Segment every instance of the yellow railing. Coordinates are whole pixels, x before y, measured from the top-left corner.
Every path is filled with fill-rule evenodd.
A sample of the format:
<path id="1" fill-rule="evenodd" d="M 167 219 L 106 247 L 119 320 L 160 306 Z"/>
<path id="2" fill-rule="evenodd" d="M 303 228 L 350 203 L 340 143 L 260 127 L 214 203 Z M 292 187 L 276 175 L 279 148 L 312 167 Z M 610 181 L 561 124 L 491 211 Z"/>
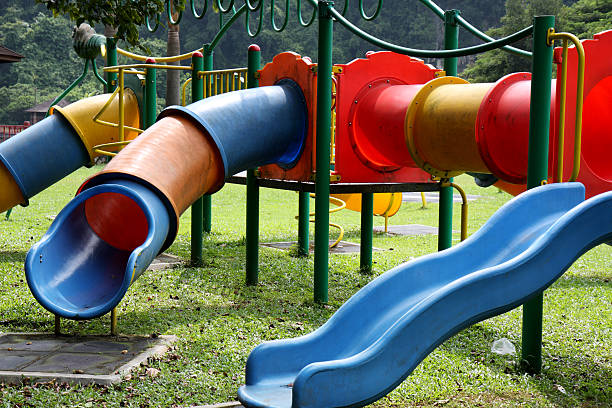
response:
<path id="1" fill-rule="evenodd" d="M 217 95 L 228 92 L 245 89 L 248 87 L 247 76 L 247 68 L 237 68 L 235 69 L 204 71 L 198 72 L 198 75 L 203 78 L 204 86 L 204 98 Z"/>
<path id="2" fill-rule="evenodd" d="M 548 31 L 548 41 L 550 46 L 556 40 L 562 40 L 563 47 L 561 73 L 562 83 L 561 82 L 560 107 L 557 152 L 558 162 L 554 182 L 562 182 L 563 172 L 565 120 L 567 79 L 567 69 L 568 41 L 573 42 L 578 54 L 578 62 L 575 122 L 574 147 L 573 167 L 569 181 L 576 181 L 580 168 L 581 142 L 583 101 L 584 83 L 585 55 L 584 49 L 579 39 L 575 36 L 569 33 L 555 33 L 553 28 Z"/>

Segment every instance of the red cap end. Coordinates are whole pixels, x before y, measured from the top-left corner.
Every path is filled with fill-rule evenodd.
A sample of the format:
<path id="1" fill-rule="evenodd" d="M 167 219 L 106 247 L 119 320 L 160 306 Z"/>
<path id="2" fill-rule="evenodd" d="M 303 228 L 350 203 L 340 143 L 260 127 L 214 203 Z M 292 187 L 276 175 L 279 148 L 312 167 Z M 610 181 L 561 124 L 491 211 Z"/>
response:
<path id="1" fill-rule="evenodd" d="M 252 44 L 248 47 L 248 51 L 261 51 L 260 47 L 256 44 Z"/>
<path id="2" fill-rule="evenodd" d="M 199 51 L 194 51 L 192 54 L 192 58 L 195 57 L 202 58 L 203 56 L 203 54 Z"/>
<path id="3" fill-rule="evenodd" d="M 145 62 L 148 64 L 152 64 L 156 63 L 156 60 L 154 58 L 150 57 L 148 58 L 147 58 Z"/>

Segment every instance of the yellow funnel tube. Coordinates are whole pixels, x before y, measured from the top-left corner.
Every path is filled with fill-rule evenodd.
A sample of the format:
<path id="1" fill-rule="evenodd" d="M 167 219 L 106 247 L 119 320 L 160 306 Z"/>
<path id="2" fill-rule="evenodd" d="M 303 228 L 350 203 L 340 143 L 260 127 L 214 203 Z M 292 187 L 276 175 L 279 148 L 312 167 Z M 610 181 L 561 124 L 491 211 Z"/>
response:
<path id="1" fill-rule="evenodd" d="M 405 122 L 405 130 L 406 144 L 415 163 L 431 174 L 444 178 L 453 177 L 467 171 L 491 173 L 480 156 L 475 137 L 475 128 L 476 118 L 483 98 L 493 84 L 470 84 L 465 80 L 455 77 L 441 77 L 426 83 L 413 99 L 407 111 Z"/>
<path id="2" fill-rule="evenodd" d="M 402 193 L 374 193 L 374 198 L 373 215 L 383 216 L 385 215 L 390 216 L 395 215 L 400 209 L 402 201 Z M 361 212 L 361 194 L 331 194 L 331 196 L 340 199 L 346 203 L 346 208 L 354 211 Z"/>
<path id="3" fill-rule="evenodd" d="M 101 154 L 94 152 L 94 146 L 120 141 L 118 128 L 93 121 L 93 118 L 103 110 L 98 119 L 104 122 L 118 124 L 119 120 L 119 97 L 117 93 L 108 104 L 111 94 L 104 94 L 86 98 L 65 107 L 53 106 L 51 113 L 59 113 L 71 124 L 83 142 L 89 154 L 91 161 Z M 124 94 L 124 126 L 135 128 L 139 127 L 140 119 L 138 103 L 134 92 L 126 87 Z M 132 140 L 138 135 L 136 131 L 125 129 L 125 140 Z"/>
<path id="4" fill-rule="evenodd" d="M 1 212 L 20 204 L 24 204 L 26 201 L 14 178 L 4 165 L 0 161 L 0 212 Z"/>

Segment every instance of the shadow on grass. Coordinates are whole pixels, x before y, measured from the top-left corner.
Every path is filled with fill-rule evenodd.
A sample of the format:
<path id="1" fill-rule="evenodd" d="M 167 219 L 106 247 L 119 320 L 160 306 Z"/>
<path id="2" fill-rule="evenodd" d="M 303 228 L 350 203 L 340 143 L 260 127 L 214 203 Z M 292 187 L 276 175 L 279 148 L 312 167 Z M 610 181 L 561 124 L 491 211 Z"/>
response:
<path id="1" fill-rule="evenodd" d="M 612 277 L 594 276 L 580 276 L 564 275 L 557 280 L 554 285 L 555 289 L 570 288 L 586 288 L 597 287 L 612 286 Z"/>
<path id="2" fill-rule="evenodd" d="M 10 250 L 8 251 L 0 251 L 0 263 L 5 262 L 24 262 L 25 260 L 26 255 L 27 251 Z"/>

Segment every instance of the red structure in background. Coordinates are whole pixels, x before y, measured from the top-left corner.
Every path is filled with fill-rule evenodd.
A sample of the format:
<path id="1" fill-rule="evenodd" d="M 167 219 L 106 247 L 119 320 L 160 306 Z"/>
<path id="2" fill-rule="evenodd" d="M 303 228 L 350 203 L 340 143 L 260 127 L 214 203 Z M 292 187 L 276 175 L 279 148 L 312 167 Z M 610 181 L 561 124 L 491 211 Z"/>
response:
<path id="1" fill-rule="evenodd" d="M 3 142 L 11 137 L 24 130 L 30 126 L 30 122 L 25 121 L 23 125 L 0 125 L 0 143 Z"/>

